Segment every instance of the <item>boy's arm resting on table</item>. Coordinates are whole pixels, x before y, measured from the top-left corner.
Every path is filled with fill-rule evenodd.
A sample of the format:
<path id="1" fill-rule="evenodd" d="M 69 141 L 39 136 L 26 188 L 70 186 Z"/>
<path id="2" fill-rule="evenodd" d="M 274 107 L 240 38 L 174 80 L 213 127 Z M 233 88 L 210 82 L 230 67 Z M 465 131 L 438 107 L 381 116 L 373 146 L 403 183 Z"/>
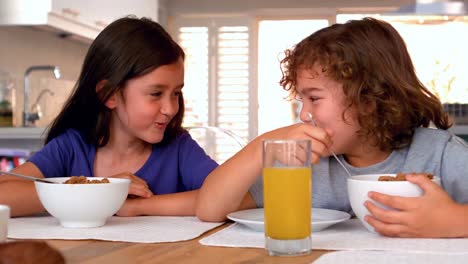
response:
<path id="1" fill-rule="evenodd" d="M 262 171 L 262 142 L 260 138 L 256 138 L 239 152 L 217 168 L 211 172 L 205 180 L 197 198 L 196 209 L 196 215 L 200 220 L 213 222 L 224 221 L 228 213 L 242 209 L 252 208 L 256 207 L 255 203 L 248 191 Z"/>
<path id="2" fill-rule="evenodd" d="M 331 144 L 331 139 L 325 130 L 306 124 L 295 124 L 290 126 L 279 128 L 265 133 L 259 136 L 252 141 L 240 151 L 209 174 L 205 180 L 198 196 L 196 208 L 196 214 L 198 218 L 204 221 L 222 221 L 226 219 L 226 215 L 234 211 L 241 209 L 253 208 L 257 205 L 248 191 L 262 172 L 262 161 L 263 139 L 310 139 L 316 147 L 313 150 L 311 159 L 313 163 L 317 163 L 321 156 L 329 155 L 328 149 Z"/>
<path id="3" fill-rule="evenodd" d="M 456 234 L 455 237 L 461 237 L 468 238 L 468 204 L 456 204 L 456 206 L 453 214 L 447 216 L 447 222 L 451 223 L 451 229 L 454 234 Z"/>
<path id="4" fill-rule="evenodd" d="M 456 222 L 460 231 L 461 230 L 463 231 L 461 238 L 462 237 L 468 238 L 468 204 L 463 204 L 465 205 L 460 205 L 461 208 L 459 212 L 460 212 L 460 215 L 456 218 L 458 219 L 453 219 L 454 221 L 452 222 Z"/>
<path id="5" fill-rule="evenodd" d="M 45 210 L 38 197 L 33 181 L 21 179 L 12 176 L 2 175 L 0 177 L 0 204 L 7 204 L 10 208 L 12 217 L 19 216 L 24 216 L 44 212 Z M 27 162 L 12 170 L 12 172 L 40 178 L 44 178 L 40 170 L 31 162 Z"/>

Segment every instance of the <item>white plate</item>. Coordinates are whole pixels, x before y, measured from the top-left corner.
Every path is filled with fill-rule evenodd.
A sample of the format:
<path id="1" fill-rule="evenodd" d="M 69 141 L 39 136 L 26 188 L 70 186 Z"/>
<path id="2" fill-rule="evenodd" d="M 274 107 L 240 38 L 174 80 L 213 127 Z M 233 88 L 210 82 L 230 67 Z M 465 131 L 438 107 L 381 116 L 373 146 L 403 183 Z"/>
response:
<path id="1" fill-rule="evenodd" d="M 312 208 L 312 232 L 317 232 L 325 229 L 337 223 L 350 219 L 350 214 L 345 212 L 327 209 Z M 227 218 L 238 223 L 244 224 L 248 227 L 256 231 L 263 232 L 264 228 L 264 213 L 263 208 L 258 208 L 256 209 L 251 209 L 234 212 L 227 215 Z"/>

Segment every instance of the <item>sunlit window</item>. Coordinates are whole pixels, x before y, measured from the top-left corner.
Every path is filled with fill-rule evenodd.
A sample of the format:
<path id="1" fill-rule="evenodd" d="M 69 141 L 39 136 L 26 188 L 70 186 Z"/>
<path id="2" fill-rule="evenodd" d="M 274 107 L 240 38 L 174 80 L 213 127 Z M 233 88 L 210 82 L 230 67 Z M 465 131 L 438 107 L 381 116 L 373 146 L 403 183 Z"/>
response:
<path id="1" fill-rule="evenodd" d="M 185 114 L 183 126 L 189 129 L 192 136 L 205 150 L 215 160 L 222 163 L 239 150 L 241 145 L 249 139 L 249 128 L 250 88 L 249 63 L 250 31 L 248 26 L 242 26 L 242 22 L 237 25 L 218 25 L 212 21 L 204 21 L 202 26 L 182 26 L 178 27 L 177 37 L 178 41 L 186 53 L 185 68 L 185 86 L 183 90 L 185 102 Z"/>
<path id="2" fill-rule="evenodd" d="M 397 17 L 359 14 L 361 15 L 339 15 L 336 22 L 344 22 L 350 19 L 357 19 L 367 16 L 373 16 L 377 18 L 385 20 L 392 24 L 401 35 L 405 41 L 414 65 L 418 76 L 422 83 L 434 93 L 444 104 L 444 108 L 451 116 L 456 125 L 463 125 L 468 124 L 468 76 L 467 72 L 468 66 L 468 20 L 465 16 L 463 19 L 450 19 L 447 17 L 418 17 L 414 16 L 406 17 Z"/>
<path id="3" fill-rule="evenodd" d="M 358 14 L 360 15 L 337 15 L 337 23 L 343 23 L 350 19 L 358 19 L 367 16 L 373 16 L 377 18 L 385 20 L 392 24 L 401 35 L 405 41 L 419 78 L 443 103 L 468 103 L 468 76 L 467 72 L 468 66 L 468 22 L 463 21 L 447 21 L 441 20 L 433 21 L 426 19 L 408 19 L 405 21 L 394 21 L 394 18 L 383 16 Z"/>
<path id="4" fill-rule="evenodd" d="M 184 126 L 204 126 L 208 125 L 208 57 L 208 50 L 209 46 L 208 29 L 207 27 L 180 27 L 178 36 L 179 42 L 186 54 L 185 64 L 185 68 L 190 70 L 185 70 L 185 86 L 183 90 L 186 109 L 184 119 Z"/>
<path id="5" fill-rule="evenodd" d="M 259 20 L 258 25 L 258 35 L 254 37 L 250 21 L 242 18 L 179 19 L 177 29 L 177 39 L 187 53 L 184 95 L 186 106 L 186 114 L 183 126 L 215 126 L 232 131 L 246 141 L 253 139 L 257 135 L 276 128 L 298 122 L 300 107 L 297 102 L 287 100 L 288 93 L 280 87 L 279 82 L 281 78 L 280 61 L 283 57 L 285 49 L 291 48 L 307 36 L 320 29 L 330 25 L 330 20 L 311 16 L 311 19 L 293 20 Z M 399 31 L 406 43 L 420 80 L 440 98 L 445 105 L 458 119 L 457 124 L 463 124 L 463 118 L 468 122 L 468 107 L 458 105 L 468 105 L 468 43 L 468 19 L 457 20 L 441 19 L 436 20 L 418 19 L 397 19 L 376 14 L 341 14 L 336 17 L 336 23 L 343 23 L 351 19 L 359 19 L 369 16 L 388 21 Z M 235 148 L 216 142 L 219 147 L 214 153 L 223 159 L 232 155 Z M 251 68 L 253 59 L 257 62 L 255 69 Z M 254 43 L 257 48 L 252 55 Z M 258 112 L 255 107 L 258 102 Z"/>
<path id="6" fill-rule="evenodd" d="M 328 20 L 319 19 L 315 20 L 265 20 L 259 22 L 258 49 L 258 100 L 259 104 L 258 119 L 258 134 L 283 126 L 287 126 L 299 121 L 299 111 L 298 102 L 287 100 L 288 94 L 279 84 L 282 74 L 280 68 L 280 61 L 284 56 L 284 50 L 291 48 L 300 41 L 314 32 L 329 25 Z"/>
<path id="7" fill-rule="evenodd" d="M 431 89 L 444 103 L 468 103 L 468 77 L 467 73 L 468 65 L 468 23 L 449 22 L 442 24 L 424 24 L 420 25 L 414 24 L 392 23 L 405 40 L 419 77 L 427 87 Z"/>

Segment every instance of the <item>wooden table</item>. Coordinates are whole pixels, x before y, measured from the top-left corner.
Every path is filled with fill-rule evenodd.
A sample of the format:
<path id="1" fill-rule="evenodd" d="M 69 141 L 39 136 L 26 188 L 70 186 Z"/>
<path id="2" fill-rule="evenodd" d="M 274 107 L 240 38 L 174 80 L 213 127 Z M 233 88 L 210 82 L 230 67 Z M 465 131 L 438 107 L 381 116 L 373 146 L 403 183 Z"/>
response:
<path id="1" fill-rule="evenodd" d="M 320 256 L 331 251 L 317 250 L 306 256 L 284 257 L 274 257 L 268 256 L 267 252 L 263 249 L 253 248 L 236 248 L 205 246 L 199 243 L 200 239 L 217 231 L 225 227 L 230 224 L 225 224 L 206 233 L 200 237 L 188 241 L 165 243 L 138 243 L 116 242 L 92 240 L 47 240 L 48 244 L 57 249 L 63 254 L 66 259 L 66 263 L 109 263 L 113 264 L 126 263 L 216 263 L 310 263 L 315 260 Z"/>

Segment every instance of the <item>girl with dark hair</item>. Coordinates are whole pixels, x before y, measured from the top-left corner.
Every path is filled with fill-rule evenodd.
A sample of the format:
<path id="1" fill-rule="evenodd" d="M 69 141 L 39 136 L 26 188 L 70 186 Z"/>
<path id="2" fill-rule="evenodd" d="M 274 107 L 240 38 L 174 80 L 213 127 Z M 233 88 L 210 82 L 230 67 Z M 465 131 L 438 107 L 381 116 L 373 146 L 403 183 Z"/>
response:
<path id="1" fill-rule="evenodd" d="M 197 192 L 205 178 L 217 165 L 200 147 L 181 126 L 184 113 L 184 102 L 182 94 L 184 83 L 184 52 L 180 47 L 159 24 L 144 18 L 140 19 L 127 17 L 115 21 L 105 28 L 92 43 L 85 58 L 81 73 L 74 90 L 60 113 L 52 123 L 46 138 L 46 145 L 24 164 L 14 169 L 13 172 L 40 177 L 60 177 L 76 175 L 127 178 L 131 180 L 129 191 L 130 196 L 117 214 L 121 216 L 150 215 L 194 215 L 194 208 Z M 0 203 L 9 205 L 13 216 L 28 215 L 44 211 L 35 191 L 33 182 L 2 176 L 0 180 Z"/>
<path id="2" fill-rule="evenodd" d="M 440 102 L 418 79 L 404 41 L 395 29 L 388 23 L 370 18 L 330 26 L 318 31 L 307 37 L 290 50 L 282 61 L 283 76 L 280 83 L 292 96 L 302 100 L 301 119 L 304 123 L 277 129 L 259 136 L 238 153 L 212 172 L 205 181 L 200 191 L 197 202 L 197 215 L 201 220 L 216 221 L 224 219 L 227 214 L 236 210 L 263 206 L 263 190 L 261 177 L 262 163 L 262 139 L 308 139 L 312 141 L 313 170 L 312 197 L 313 207 L 352 212 L 347 195 L 347 174 L 334 157 L 330 157 L 333 150 L 352 175 L 425 172 L 440 176 L 443 189 L 422 175 L 407 176 L 408 181 L 418 184 L 425 192 L 421 198 L 394 197 L 373 192 L 369 193 L 370 199 L 400 210 L 396 211 L 384 210 L 368 201 L 365 205 L 373 215 L 367 217 L 367 222 L 383 235 L 409 237 L 468 237 L 468 147 L 462 140 L 446 130 L 451 126 Z M 431 124 L 439 129 L 428 128 Z"/>

